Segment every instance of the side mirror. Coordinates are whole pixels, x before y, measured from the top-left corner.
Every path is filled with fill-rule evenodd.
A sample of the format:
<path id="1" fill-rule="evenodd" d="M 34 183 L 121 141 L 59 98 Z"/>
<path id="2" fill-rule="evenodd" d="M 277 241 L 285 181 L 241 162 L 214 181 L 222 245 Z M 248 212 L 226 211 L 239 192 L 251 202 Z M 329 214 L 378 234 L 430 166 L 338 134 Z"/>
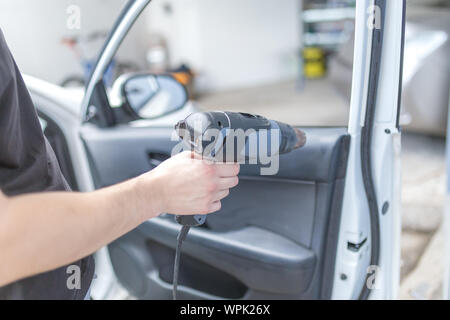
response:
<path id="1" fill-rule="evenodd" d="M 127 76 L 120 82 L 120 94 L 123 102 L 123 106 L 139 118 L 150 119 L 159 117 L 181 109 L 185 105 L 188 100 L 188 95 L 185 87 L 170 75 L 158 75 L 141 73 Z"/>

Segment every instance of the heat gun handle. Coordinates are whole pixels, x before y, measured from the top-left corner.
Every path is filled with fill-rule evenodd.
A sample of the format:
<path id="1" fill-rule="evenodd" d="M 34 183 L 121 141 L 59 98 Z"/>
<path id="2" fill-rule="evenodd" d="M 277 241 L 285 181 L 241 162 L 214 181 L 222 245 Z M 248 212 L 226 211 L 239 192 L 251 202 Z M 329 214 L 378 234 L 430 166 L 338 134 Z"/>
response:
<path id="1" fill-rule="evenodd" d="M 202 225 L 205 223 L 206 219 L 206 215 L 176 215 L 175 218 L 176 222 L 180 224 L 180 225 L 193 227 Z"/>

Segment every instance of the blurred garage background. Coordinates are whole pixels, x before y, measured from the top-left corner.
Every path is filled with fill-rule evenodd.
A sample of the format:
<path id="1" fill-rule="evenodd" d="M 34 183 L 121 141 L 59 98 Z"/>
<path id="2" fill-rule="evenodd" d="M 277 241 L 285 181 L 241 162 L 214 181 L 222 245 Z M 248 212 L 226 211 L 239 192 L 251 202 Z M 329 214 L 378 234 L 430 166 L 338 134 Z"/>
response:
<path id="1" fill-rule="evenodd" d="M 188 87 L 191 98 L 203 109 L 223 109 L 256 113 L 296 125 L 333 126 L 347 124 L 351 85 L 355 0 L 230 0 L 226 1 L 194 0 L 154 0 L 127 38 L 107 75 L 111 85 L 120 74 L 133 71 L 170 72 Z M 449 103 L 450 71 L 450 0 L 408 0 L 404 69 L 404 85 L 401 121 L 403 128 L 403 200 L 402 281 L 400 298 L 413 299 L 438 299 L 442 296 L 443 252 L 442 219 L 445 185 L 445 136 Z M 50 82 L 65 86 L 82 95 L 84 82 L 108 33 L 126 0 L 2 0 L 0 4 L 0 26 L 22 72 Z"/>

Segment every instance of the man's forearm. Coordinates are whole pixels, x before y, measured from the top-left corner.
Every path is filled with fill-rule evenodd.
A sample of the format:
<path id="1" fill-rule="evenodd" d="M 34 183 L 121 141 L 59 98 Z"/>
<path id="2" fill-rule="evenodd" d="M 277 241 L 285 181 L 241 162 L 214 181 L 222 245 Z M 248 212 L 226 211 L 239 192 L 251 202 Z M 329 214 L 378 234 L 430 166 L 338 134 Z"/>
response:
<path id="1" fill-rule="evenodd" d="M 197 159 L 189 152 L 184 152 L 170 158 L 151 171 L 121 184 L 89 193 L 44 193 L 7 198 L 0 192 L 0 286 L 22 278 L 53 269 L 70 263 L 88 255 L 134 228 L 144 221 L 165 212 L 175 214 L 206 214 L 219 210 L 221 205 L 220 201 L 229 194 L 229 189 L 237 185 L 238 179 L 239 165 L 213 164 Z"/>
<path id="2" fill-rule="evenodd" d="M 115 186 L 90 193 L 47 193 L 21 196 L 7 199 L 3 199 L 5 210 L 0 210 L 0 286 L 24 277 L 50 270 L 68 264 L 92 253 L 113 240 L 136 227 L 145 220 L 142 211 L 142 202 L 135 186 L 139 180 L 135 179 Z M 157 205 L 151 205 L 150 193 L 146 202 L 146 217 L 151 217 L 159 214 Z"/>

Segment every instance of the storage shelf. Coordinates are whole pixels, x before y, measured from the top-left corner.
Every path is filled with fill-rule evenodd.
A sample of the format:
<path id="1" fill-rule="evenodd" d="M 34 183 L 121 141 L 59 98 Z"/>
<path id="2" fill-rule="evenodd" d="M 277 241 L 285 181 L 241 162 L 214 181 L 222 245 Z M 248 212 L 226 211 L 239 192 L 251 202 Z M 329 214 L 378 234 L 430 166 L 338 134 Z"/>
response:
<path id="1" fill-rule="evenodd" d="M 349 8 L 334 8 L 312 9 L 304 10 L 302 14 L 302 19 L 304 23 L 310 23 L 331 22 L 347 20 L 351 20 L 355 18 L 355 8 L 347 7 Z"/>
<path id="2" fill-rule="evenodd" d="M 311 33 L 309 32 L 304 34 L 304 45 L 307 46 L 331 47 L 347 42 L 349 39 L 349 35 L 344 32 L 336 33 L 331 33 L 321 32 Z"/>

